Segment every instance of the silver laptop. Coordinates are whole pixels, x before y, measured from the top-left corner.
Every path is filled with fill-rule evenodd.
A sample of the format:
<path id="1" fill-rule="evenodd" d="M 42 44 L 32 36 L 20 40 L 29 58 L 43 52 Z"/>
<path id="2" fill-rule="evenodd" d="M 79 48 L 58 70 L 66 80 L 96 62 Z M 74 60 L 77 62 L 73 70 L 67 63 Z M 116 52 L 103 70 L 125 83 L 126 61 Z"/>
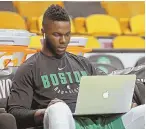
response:
<path id="1" fill-rule="evenodd" d="M 73 115 L 87 115 L 104 114 L 108 114 L 123 113 L 128 112 L 131 108 L 132 99 L 134 91 L 135 83 L 136 79 L 136 75 L 115 75 L 111 76 L 83 76 L 81 79 L 79 91 L 77 100 L 75 112 Z"/>

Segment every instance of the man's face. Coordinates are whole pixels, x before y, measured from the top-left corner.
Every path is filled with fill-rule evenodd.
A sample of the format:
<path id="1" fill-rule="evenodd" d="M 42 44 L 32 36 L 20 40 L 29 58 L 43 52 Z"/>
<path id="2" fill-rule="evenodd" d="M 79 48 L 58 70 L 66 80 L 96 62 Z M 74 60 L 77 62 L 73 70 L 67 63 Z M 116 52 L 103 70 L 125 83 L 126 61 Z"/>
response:
<path id="1" fill-rule="evenodd" d="M 68 21 L 56 21 L 48 20 L 46 25 L 44 26 L 45 28 L 44 27 L 45 33 L 45 37 L 46 43 L 45 41 L 45 46 L 53 55 L 58 56 L 62 56 L 65 52 L 67 47 L 70 40 L 70 36 L 71 30 L 70 22 Z"/>

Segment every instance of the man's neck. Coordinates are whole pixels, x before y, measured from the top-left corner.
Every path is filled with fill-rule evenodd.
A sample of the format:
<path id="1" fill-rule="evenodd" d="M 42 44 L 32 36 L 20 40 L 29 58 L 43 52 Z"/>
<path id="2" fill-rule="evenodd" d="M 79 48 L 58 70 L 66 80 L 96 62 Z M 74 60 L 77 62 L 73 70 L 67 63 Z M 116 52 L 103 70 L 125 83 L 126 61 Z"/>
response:
<path id="1" fill-rule="evenodd" d="M 44 47 L 43 46 L 41 52 L 45 55 L 49 57 L 54 57 L 59 59 L 63 57 L 64 57 L 65 54 L 61 56 L 57 55 L 59 56 L 53 54 L 53 53 L 46 48 Z"/>

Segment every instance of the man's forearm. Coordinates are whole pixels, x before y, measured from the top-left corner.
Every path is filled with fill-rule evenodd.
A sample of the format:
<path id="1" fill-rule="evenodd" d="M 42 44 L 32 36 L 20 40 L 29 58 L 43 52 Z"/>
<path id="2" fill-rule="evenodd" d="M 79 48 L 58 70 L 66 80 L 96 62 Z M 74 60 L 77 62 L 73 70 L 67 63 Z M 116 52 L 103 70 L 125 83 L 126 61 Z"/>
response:
<path id="1" fill-rule="evenodd" d="M 34 120 L 37 126 L 38 125 L 42 125 L 43 124 L 43 120 L 45 112 L 46 109 L 38 109 L 34 114 Z"/>
<path id="2" fill-rule="evenodd" d="M 13 108 L 9 110 L 9 114 L 10 113 L 15 116 L 17 122 L 17 126 L 20 128 L 25 128 L 34 127 L 38 124 L 36 122 L 35 124 L 34 115 L 36 111 L 37 110 L 32 110 L 20 108 Z"/>

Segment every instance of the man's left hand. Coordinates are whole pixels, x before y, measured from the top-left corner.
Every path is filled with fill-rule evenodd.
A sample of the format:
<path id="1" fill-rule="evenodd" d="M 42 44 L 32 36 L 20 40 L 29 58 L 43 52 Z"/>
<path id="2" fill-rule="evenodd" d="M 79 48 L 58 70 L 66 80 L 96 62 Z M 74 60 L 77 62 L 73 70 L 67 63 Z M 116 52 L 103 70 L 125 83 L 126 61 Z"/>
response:
<path id="1" fill-rule="evenodd" d="M 137 107 L 138 105 L 139 104 L 135 103 L 132 102 L 131 108 Z"/>

